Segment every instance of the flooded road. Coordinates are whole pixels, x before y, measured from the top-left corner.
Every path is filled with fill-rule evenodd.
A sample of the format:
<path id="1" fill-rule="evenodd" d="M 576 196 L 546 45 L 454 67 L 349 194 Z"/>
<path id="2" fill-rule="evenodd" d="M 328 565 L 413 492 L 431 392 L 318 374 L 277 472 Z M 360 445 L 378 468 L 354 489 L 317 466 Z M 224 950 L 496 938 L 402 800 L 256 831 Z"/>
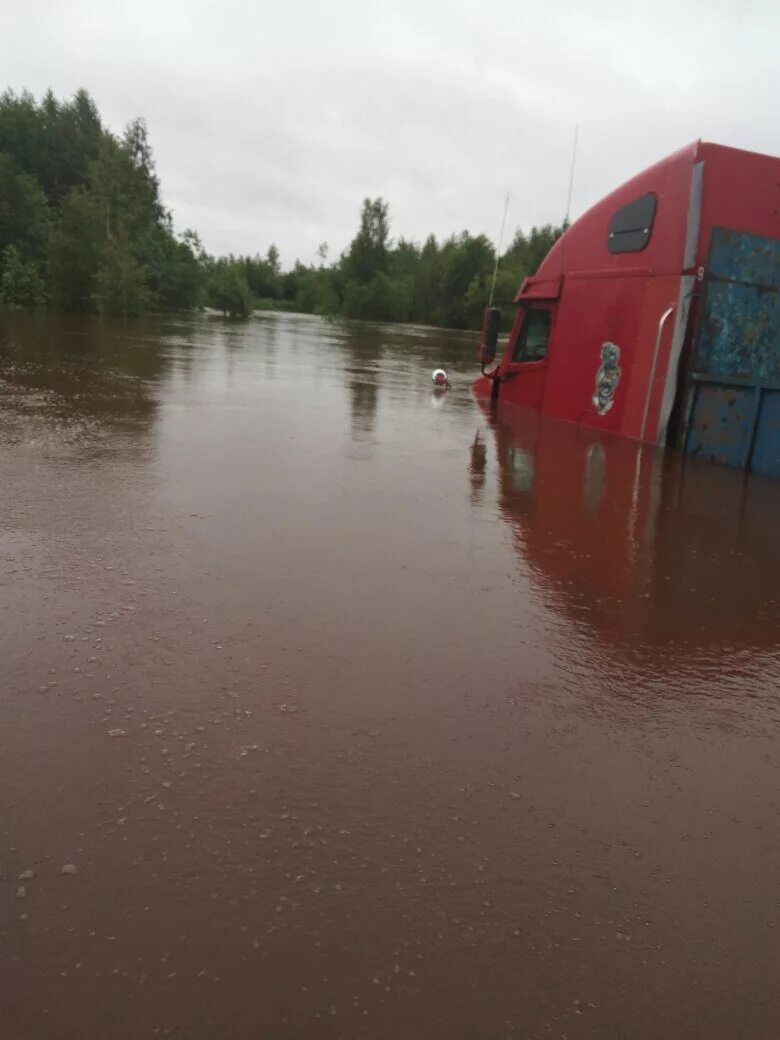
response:
<path id="1" fill-rule="evenodd" d="M 472 336 L 265 314 L 240 325 L 200 316 L 117 323 L 5 314 L 0 355 L 0 1033 L 4 1040 L 270 1038 L 486 1040 L 554 1038 L 768 1038 L 778 1035 L 778 722 L 780 715 L 780 484 L 670 458 L 517 412 L 492 419 L 471 399 Z M 429 372 L 442 363 L 455 388 L 433 398 Z"/>

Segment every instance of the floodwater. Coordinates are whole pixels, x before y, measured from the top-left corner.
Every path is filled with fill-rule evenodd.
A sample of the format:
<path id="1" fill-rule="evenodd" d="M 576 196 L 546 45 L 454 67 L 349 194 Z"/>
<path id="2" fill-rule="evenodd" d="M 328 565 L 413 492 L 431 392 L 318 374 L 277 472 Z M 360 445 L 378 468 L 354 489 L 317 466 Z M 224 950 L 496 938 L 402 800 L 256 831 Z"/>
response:
<path id="1" fill-rule="evenodd" d="M 0 1033 L 2 1040 L 343 1038 L 347 1040 L 520 1040 L 657 1037 L 762 1040 L 778 1035 L 778 720 L 780 716 L 780 484 L 674 458 L 524 414 L 485 415 L 471 397 L 473 336 L 415 328 L 330 325 L 314 318 L 266 314 L 241 325 L 203 316 L 120 323 L 4 314 L 0 350 Z M 448 367 L 453 390 L 432 397 L 430 371 Z"/>

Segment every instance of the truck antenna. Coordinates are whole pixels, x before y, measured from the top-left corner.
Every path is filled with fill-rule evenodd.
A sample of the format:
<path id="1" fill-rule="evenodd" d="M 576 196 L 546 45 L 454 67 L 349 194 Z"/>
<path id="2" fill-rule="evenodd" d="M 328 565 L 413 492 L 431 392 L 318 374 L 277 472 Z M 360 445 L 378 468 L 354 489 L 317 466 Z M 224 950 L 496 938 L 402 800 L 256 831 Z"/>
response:
<path id="1" fill-rule="evenodd" d="M 488 306 L 491 307 L 493 303 L 495 289 L 499 265 L 509 203 L 512 190 L 508 190 L 505 201 L 496 257 Z"/>
<path id="2" fill-rule="evenodd" d="M 566 210 L 564 221 L 565 226 L 569 226 L 571 204 L 574 180 L 578 141 L 579 123 L 575 127 L 574 140 L 571 165 Z"/>

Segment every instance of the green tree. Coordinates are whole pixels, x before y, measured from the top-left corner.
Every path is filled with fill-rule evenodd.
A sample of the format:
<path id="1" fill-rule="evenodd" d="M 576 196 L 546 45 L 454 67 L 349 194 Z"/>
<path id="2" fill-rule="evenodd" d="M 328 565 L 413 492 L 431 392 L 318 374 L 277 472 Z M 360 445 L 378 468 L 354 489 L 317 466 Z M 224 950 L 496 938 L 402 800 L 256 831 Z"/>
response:
<path id="1" fill-rule="evenodd" d="M 105 240 L 100 252 L 95 280 L 94 299 L 99 311 L 103 313 L 125 316 L 139 315 L 150 303 L 150 294 L 146 281 L 147 271 L 135 256 L 130 239 L 126 231 L 120 229 Z"/>
<path id="2" fill-rule="evenodd" d="M 10 155 L 21 170 L 35 176 L 39 180 L 38 164 L 45 151 L 45 143 L 41 115 L 33 95 L 27 91 L 17 95 L 9 89 L 0 96 L 0 151 Z"/>
<path id="3" fill-rule="evenodd" d="M 254 304 L 252 294 L 240 264 L 233 259 L 219 261 L 211 277 L 208 294 L 210 305 L 224 314 L 233 317 L 246 317 L 252 313 Z"/>
<path id="4" fill-rule="evenodd" d="M 263 259 L 258 253 L 253 257 L 240 257 L 239 261 L 245 278 L 254 296 L 259 299 L 274 299 L 279 297 L 282 293 L 278 253 L 273 245 L 269 250 L 267 256 Z"/>
<path id="5" fill-rule="evenodd" d="M 45 255 L 49 229 L 49 217 L 46 198 L 35 178 L 20 169 L 11 155 L 0 152 L 0 253 L 12 243 L 23 257 L 40 261 Z"/>
<path id="6" fill-rule="evenodd" d="M 50 238 L 48 265 L 52 299 L 60 306 L 68 310 L 90 310 L 95 304 L 95 283 L 100 257 L 101 246 L 105 238 L 103 215 L 99 200 L 86 188 L 73 188 L 60 206 L 59 218 Z"/>
<path id="7" fill-rule="evenodd" d="M 272 243 L 267 251 L 266 262 L 273 276 L 278 277 L 280 270 L 280 256 L 277 247 Z"/>
<path id="8" fill-rule="evenodd" d="M 365 198 L 361 210 L 359 230 L 352 242 L 342 264 L 347 279 L 365 286 L 377 274 L 386 270 L 387 264 L 389 233 L 389 206 L 382 198 L 371 199 Z"/>
<path id="9" fill-rule="evenodd" d="M 162 270 L 158 282 L 157 294 L 159 305 L 167 309 L 182 310 L 190 310 L 204 305 L 206 300 L 207 274 L 203 249 L 196 232 L 188 229 L 178 240 L 173 233 L 160 235 L 160 242 Z"/>
<path id="10" fill-rule="evenodd" d="M 404 279 L 394 279 L 384 273 L 380 272 L 366 284 L 351 282 L 347 284 L 343 302 L 343 313 L 348 317 L 356 319 L 395 322 L 408 321 L 411 314 L 412 292 L 411 283 Z"/>
<path id="11" fill-rule="evenodd" d="M 165 215 L 159 201 L 157 180 L 150 176 L 143 141 L 143 129 L 131 124 L 142 140 L 132 135 L 129 127 L 125 143 L 107 135 L 101 142 L 97 158 L 91 165 L 88 178 L 89 189 L 99 204 L 106 238 L 110 235 L 120 221 L 131 236 L 138 237 L 163 223 Z"/>
<path id="12" fill-rule="evenodd" d="M 430 235 L 421 249 L 413 286 L 413 317 L 415 321 L 431 324 L 437 324 L 440 307 L 441 281 L 441 256 L 435 236 Z"/>
<path id="13" fill-rule="evenodd" d="M 0 265 L 0 297 L 5 304 L 32 307 L 45 303 L 46 299 L 46 288 L 34 261 L 24 260 L 18 249 L 13 245 L 8 245 L 1 255 L 2 261 Z"/>
<path id="14" fill-rule="evenodd" d="M 0 151 L 12 155 L 22 171 L 34 177 L 50 203 L 59 203 L 73 187 L 83 183 L 86 178 L 89 165 L 96 156 L 98 144 L 104 134 L 95 103 L 86 91 L 80 89 L 70 102 L 58 102 L 49 90 L 38 105 L 30 92 L 23 91 L 19 96 L 8 89 L 0 98 Z"/>
<path id="15" fill-rule="evenodd" d="M 472 236 L 466 231 L 450 239 L 442 247 L 441 266 L 441 297 L 438 309 L 438 323 L 449 327 L 460 328 L 475 327 L 475 317 L 467 305 L 467 295 L 474 279 L 489 277 L 492 272 L 495 261 L 494 247 L 484 235 Z"/>
<path id="16" fill-rule="evenodd" d="M 549 251 L 566 228 L 558 227 L 549 224 L 538 227 L 534 226 L 527 235 L 518 229 L 511 244 L 502 258 L 502 262 L 517 265 L 525 272 L 523 277 L 534 274 Z"/>
<path id="17" fill-rule="evenodd" d="M 323 267 L 315 268 L 304 268 L 300 265 L 295 299 L 296 309 L 304 313 L 312 313 L 325 316 L 337 315 L 342 309 L 337 287 L 337 274 L 334 270 Z"/>

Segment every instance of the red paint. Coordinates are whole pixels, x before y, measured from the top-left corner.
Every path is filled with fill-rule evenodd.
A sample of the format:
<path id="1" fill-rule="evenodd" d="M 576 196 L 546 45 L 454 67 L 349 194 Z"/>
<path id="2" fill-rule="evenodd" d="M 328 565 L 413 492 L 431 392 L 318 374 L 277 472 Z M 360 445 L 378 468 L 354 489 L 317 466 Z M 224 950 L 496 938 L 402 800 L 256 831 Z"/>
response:
<path id="1" fill-rule="evenodd" d="M 678 391 L 678 372 L 685 371 L 685 354 L 696 319 L 696 307 L 689 304 L 697 270 L 705 264 L 711 231 L 717 226 L 780 239 L 780 159 L 712 144 L 698 142 L 684 148 L 631 179 L 587 211 L 554 246 L 534 276 L 525 280 L 517 295 L 518 314 L 496 372 L 500 373 L 499 402 L 532 408 L 544 414 L 652 443 L 666 443 L 669 413 Z M 610 222 L 619 209 L 651 192 L 658 199 L 652 233 L 643 250 L 612 255 L 607 248 Z M 526 311 L 545 308 L 551 312 L 551 327 L 545 360 L 513 362 Z M 604 343 L 619 347 L 619 376 L 610 408 L 602 413 L 593 401 Z M 477 397 L 490 397 L 495 383 L 484 376 L 474 382 Z M 694 187 L 699 163 L 700 191 Z"/>

